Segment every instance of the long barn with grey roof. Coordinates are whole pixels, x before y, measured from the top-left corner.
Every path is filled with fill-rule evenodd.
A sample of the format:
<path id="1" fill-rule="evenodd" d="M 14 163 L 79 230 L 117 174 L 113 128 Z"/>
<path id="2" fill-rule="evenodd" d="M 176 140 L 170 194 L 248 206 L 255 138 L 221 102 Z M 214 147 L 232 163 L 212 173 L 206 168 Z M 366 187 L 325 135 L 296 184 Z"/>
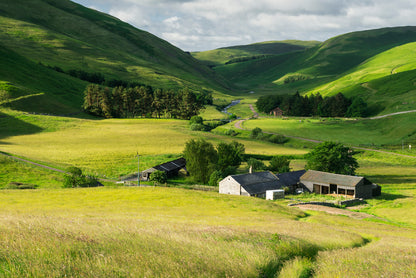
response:
<path id="1" fill-rule="evenodd" d="M 371 198 L 374 196 L 380 195 L 381 191 L 380 186 L 371 182 L 366 178 L 358 176 L 351 176 L 324 172 L 311 170 L 308 170 L 305 174 L 300 177 L 300 184 L 304 186 L 309 192 L 320 194 L 329 194 L 344 195 L 356 198 Z"/>

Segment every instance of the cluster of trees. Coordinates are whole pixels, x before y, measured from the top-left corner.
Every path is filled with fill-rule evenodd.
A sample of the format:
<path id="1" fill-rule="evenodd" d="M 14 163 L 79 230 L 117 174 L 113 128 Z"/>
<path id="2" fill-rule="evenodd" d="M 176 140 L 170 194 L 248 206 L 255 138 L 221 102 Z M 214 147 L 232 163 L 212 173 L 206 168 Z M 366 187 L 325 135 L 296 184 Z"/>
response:
<path id="1" fill-rule="evenodd" d="M 196 93 L 186 89 L 176 91 L 170 90 L 154 89 L 150 86 L 130 87 L 124 87 L 120 86 L 112 89 L 94 84 L 89 84 L 84 93 L 84 101 L 83 108 L 87 113 L 98 116 L 108 118 L 133 118 L 138 116 L 189 119 L 193 116 L 198 114 L 201 109 L 207 104 L 212 104 L 212 96 L 210 92 Z"/>
<path id="2" fill-rule="evenodd" d="M 218 180 L 228 175 L 235 173 L 237 169 L 244 159 L 245 149 L 244 145 L 235 141 L 228 144 L 223 142 L 219 143 L 216 148 L 210 143 L 203 139 L 198 139 L 196 140 L 192 139 L 186 143 L 183 154 L 187 164 L 187 170 L 193 178 L 195 182 L 200 182 L 205 184 L 209 182 L 210 185 L 217 185 Z"/>
<path id="3" fill-rule="evenodd" d="M 262 112 L 268 113 L 275 108 L 278 107 L 282 110 L 284 115 L 289 116 L 310 116 L 333 117 L 364 117 L 368 115 L 368 109 L 367 104 L 361 97 L 347 98 L 341 92 L 334 96 L 324 98 L 319 94 L 308 96 L 301 96 L 298 92 L 293 95 L 275 95 L 263 96 L 258 99 L 256 103 L 257 109 Z"/>
<path id="4" fill-rule="evenodd" d="M 245 146 L 242 144 L 235 141 L 228 143 L 221 142 L 215 147 L 210 143 L 203 139 L 191 140 L 186 143 L 183 155 L 187 162 L 187 170 L 193 178 L 195 182 L 207 183 L 212 186 L 218 186 L 218 182 L 229 175 L 235 174 L 238 168 L 244 160 L 245 152 Z M 271 160 L 269 166 L 265 166 L 263 162 L 254 158 L 249 158 L 247 161 L 247 170 L 251 167 L 253 171 L 261 171 L 268 170 L 274 172 L 290 172 L 290 167 L 289 166 L 290 162 L 289 158 L 284 156 L 274 156 Z"/>

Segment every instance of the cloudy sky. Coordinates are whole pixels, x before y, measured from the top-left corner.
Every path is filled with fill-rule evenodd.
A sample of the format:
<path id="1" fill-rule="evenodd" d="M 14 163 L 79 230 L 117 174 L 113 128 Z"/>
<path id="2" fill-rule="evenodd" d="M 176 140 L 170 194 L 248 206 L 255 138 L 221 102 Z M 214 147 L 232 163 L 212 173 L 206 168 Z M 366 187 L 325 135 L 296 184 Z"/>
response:
<path id="1" fill-rule="evenodd" d="M 323 41 L 334 36 L 354 31 L 394 26 L 416 25 L 416 0 L 410 0 L 243 0 L 72 0 L 85 6 L 110 14 L 139 28 L 166 40 L 185 51 L 198 51 L 214 49 L 221 47 L 274 40 L 296 39 L 301 40 L 316 40 Z"/>

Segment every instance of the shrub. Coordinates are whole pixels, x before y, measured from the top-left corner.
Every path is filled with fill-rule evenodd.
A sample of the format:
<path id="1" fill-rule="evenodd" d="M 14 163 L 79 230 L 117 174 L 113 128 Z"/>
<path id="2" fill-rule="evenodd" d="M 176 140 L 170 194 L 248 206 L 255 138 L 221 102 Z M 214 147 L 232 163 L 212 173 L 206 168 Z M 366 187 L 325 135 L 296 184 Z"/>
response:
<path id="1" fill-rule="evenodd" d="M 215 170 L 210 176 L 208 184 L 210 186 L 218 186 L 220 181 L 223 179 L 223 176 L 221 172 L 217 170 Z"/>
<path id="2" fill-rule="evenodd" d="M 196 124 L 191 124 L 190 127 L 191 130 L 194 131 L 203 131 L 205 130 L 205 126 L 202 124 L 198 124 L 194 123 Z"/>
<path id="3" fill-rule="evenodd" d="M 80 168 L 74 167 L 68 167 L 67 172 L 64 176 L 64 182 L 63 186 L 66 188 L 87 187 L 96 187 L 100 185 L 99 181 L 98 183 L 98 178 L 93 176 L 86 176 L 82 174 L 82 170 Z"/>
<path id="4" fill-rule="evenodd" d="M 256 139 L 260 137 L 258 136 L 263 136 L 263 133 L 261 128 L 255 127 L 257 128 L 254 128 L 251 132 L 250 137 L 254 139 Z"/>
<path id="5" fill-rule="evenodd" d="M 276 134 L 275 135 L 271 135 L 271 136 L 267 138 L 267 142 L 268 141 L 272 143 L 278 144 L 282 144 L 288 141 L 288 138 L 284 137 L 286 136 Z"/>
<path id="6" fill-rule="evenodd" d="M 163 184 L 167 182 L 167 176 L 166 172 L 158 170 L 150 174 L 150 178 L 149 179 L 155 183 L 153 184 Z"/>

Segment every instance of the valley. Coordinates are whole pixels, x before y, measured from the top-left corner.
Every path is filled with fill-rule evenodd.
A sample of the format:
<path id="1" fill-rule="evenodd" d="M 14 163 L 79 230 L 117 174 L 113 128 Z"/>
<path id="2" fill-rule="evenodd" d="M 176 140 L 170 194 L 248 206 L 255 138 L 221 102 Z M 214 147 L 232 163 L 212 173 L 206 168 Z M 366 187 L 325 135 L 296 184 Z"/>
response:
<path id="1" fill-rule="evenodd" d="M 359 277 L 416 277 L 416 112 L 416 61 L 415 57 L 416 27 L 393 27 L 342 34 L 323 42 L 291 40 L 266 42 L 221 48 L 204 52 L 186 52 L 149 33 L 134 27 L 112 16 L 84 7 L 68 0 L 17 0 L 0 3 L 0 210 L 0 277 Z M 156 165 L 182 157 L 187 141 L 203 139 L 211 144 L 238 142 L 244 146 L 244 159 L 236 173 L 247 173 L 249 159 L 256 159 L 268 166 L 274 155 L 289 158 L 291 171 L 305 169 L 308 154 L 321 142 L 332 141 L 354 149 L 359 166 L 356 173 L 382 186 L 381 196 L 365 200 L 362 205 L 350 207 L 346 216 L 310 209 L 302 210 L 287 204 L 308 199 L 321 201 L 322 196 L 288 194 L 283 199 L 268 201 L 258 198 L 218 194 L 218 187 L 199 183 L 185 175 L 169 179 L 164 185 L 146 181 L 140 187 L 114 183 Z M 257 109 L 256 102 L 262 96 L 296 94 L 303 96 L 320 95 L 324 98 L 343 93 L 347 98 L 361 97 L 368 106 L 368 117 L 272 116 Z M 212 95 L 212 102 L 199 111 L 201 125 L 194 128 L 187 117 L 180 118 L 166 108 L 165 114 L 159 113 L 162 101 L 155 92 L 167 91 L 171 97 L 186 89 L 198 96 Z M 125 112 L 131 118 L 104 118 L 89 114 L 82 109 L 86 89 L 92 78 L 101 89 L 102 103 L 109 97 L 113 97 L 115 110 Z M 63 188 L 66 172 L 71 167 L 77 167 L 85 174 L 99 178 L 104 186 L 89 188 Z M 126 91 L 145 87 L 154 97 L 144 113 L 136 109 L 145 99 L 121 102 L 113 92 L 121 83 Z M 252 137 L 253 129 L 261 129 L 263 137 Z M 181 96 L 183 108 L 191 103 Z M 270 134 L 276 135 L 276 141 L 266 140 Z M 226 113 L 220 112 L 231 103 Z M 129 98 L 125 92 L 119 98 Z"/>

